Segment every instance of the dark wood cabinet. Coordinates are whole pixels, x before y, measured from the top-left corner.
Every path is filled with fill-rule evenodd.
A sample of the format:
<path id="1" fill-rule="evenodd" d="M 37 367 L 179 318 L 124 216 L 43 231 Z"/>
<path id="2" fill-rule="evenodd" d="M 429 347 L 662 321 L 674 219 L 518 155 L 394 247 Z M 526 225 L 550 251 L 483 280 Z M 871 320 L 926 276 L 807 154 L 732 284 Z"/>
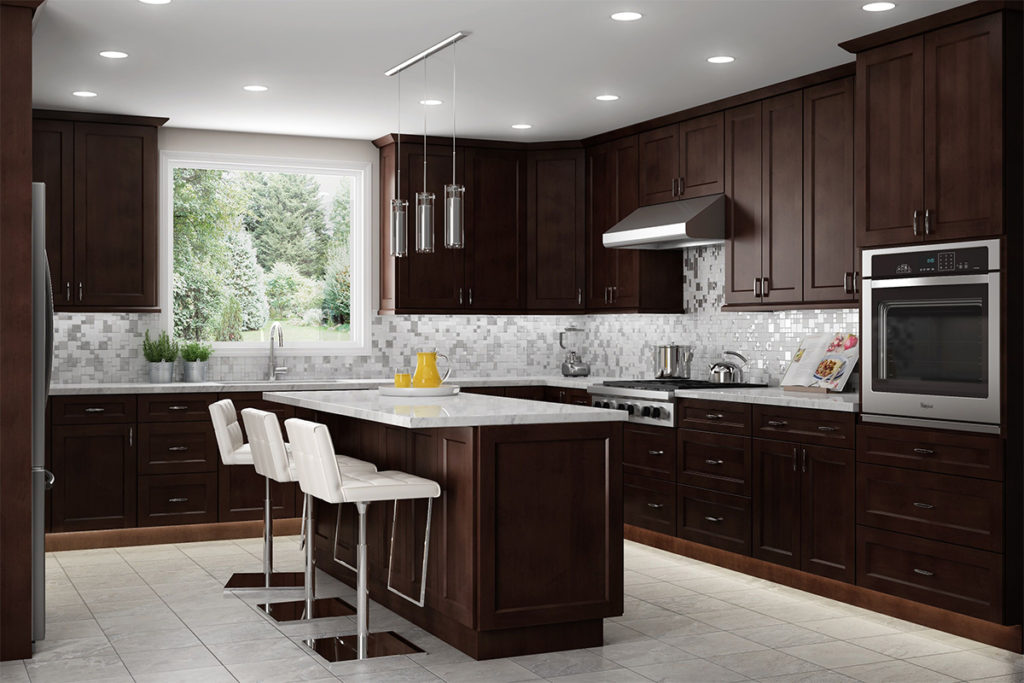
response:
<path id="1" fill-rule="evenodd" d="M 967 476 L 1002 481 L 1004 472 L 1004 441 L 999 437 L 961 432 L 953 432 L 869 424 L 860 424 L 857 428 L 857 458 L 861 462 L 947 474 Z"/>
<path id="2" fill-rule="evenodd" d="M 725 190 L 727 197 L 725 258 L 726 256 L 726 280 L 724 294 L 726 304 L 755 304 L 761 301 L 760 279 L 762 274 L 762 134 L 762 103 L 760 101 L 726 111 L 724 115 L 725 145 Z"/>
<path id="3" fill-rule="evenodd" d="M 683 429 L 678 430 L 677 465 L 678 481 L 683 484 L 749 497 L 751 493 L 751 449 L 749 437 Z"/>
<path id="4" fill-rule="evenodd" d="M 528 153 L 527 162 L 527 307 L 531 310 L 584 310 L 586 237 L 586 173 L 584 152 L 581 148 Z"/>
<path id="5" fill-rule="evenodd" d="M 723 192 L 723 116 L 720 112 L 639 134 L 639 204 L 643 206 L 681 199 L 717 194 Z"/>
<path id="6" fill-rule="evenodd" d="M 55 425 L 51 431 L 51 448 L 55 479 L 51 495 L 52 531 L 57 532 L 134 527 L 136 523 L 136 455 L 135 428 L 134 424 L 108 423 L 87 425 Z"/>
<path id="7" fill-rule="evenodd" d="M 800 463 L 799 445 L 754 439 L 752 452 L 754 493 L 753 497 L 752 542 L 753 557 L 800 569 L 800 523 L 801 509 L 799 467 Z"/>
<path id="8" fill-rule="evenodd" d="M 625 473 L 674 482 L 676 481 L 676 433 L 672 428 L 650 426 L 635 424 L 626 424 L 623 429 L 623 469 Z"/>
<path id="9" fill-rule="evenodd" d="M 796 303 L 802 300 L 803 282 L 803 156 L 802 152 L 803 118 L 802 91 L 796 91 L 765 100 L 762 105 L 762 172 L 761 277 L 760 290 L 762 303 Z"/>
<path id="10" fill-rule="evenodd" d="M 626 474 L 629 470 L 624 468 L 623 483 L 623 519 L 624 523 L 674 536 L 677 530 L 676 485 L 673 481 L 667 481 L 650 477 Z"/>
<path id="11" fill-rule="evenodd" d="M 677 535 L 682 538 L 731 551 L 743 555 L 750 555 L 751 532 L 750 498 L 743 497 L 679 484 L 677 488 Z"/>
<path id="12" fill-rule="evenodd" d="M 139 527 L 217 522 L 217 472 L 208 473 L 143 476 L 139 478 L 139 490 L 138 523 Z"/>
<path id="13" fill-rule="evenodd" d="M 35 120 L 33 124 L 33 182 L 45 182 L 46 240 L 45 246 L 51 273 L 51 282 L 55 307 L 59 309 L 72 304 L 72 284 L 74 276 L 74 124 L 69 121 L 47 120 Z"/>
<path id="14" fill-rule="evenodd" d="M 679 171 L 679 153 L 680 149 L 678 125 L 672 125 L 639 134 L 638 140 L 639 150 L 639 206 L 647 206 L 677 199 Z"/>

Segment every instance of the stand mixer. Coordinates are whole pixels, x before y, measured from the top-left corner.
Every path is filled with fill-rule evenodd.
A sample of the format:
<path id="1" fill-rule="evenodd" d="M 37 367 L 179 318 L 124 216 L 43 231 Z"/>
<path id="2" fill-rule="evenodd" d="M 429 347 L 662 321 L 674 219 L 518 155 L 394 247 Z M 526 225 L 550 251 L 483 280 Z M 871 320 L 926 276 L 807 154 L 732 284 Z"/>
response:
<path id="1" fill-rule="evenodd" d="M 561 365 L 562 376 L 573 377 L 589 376 L 590 372 L 590 365 L 581 359 L 577 351 L 581 342 L 583 330 L 579 328 L 569 327 L 559 333 L 559 344 L 562 349 L 567 351 L 565 359 Z"/>

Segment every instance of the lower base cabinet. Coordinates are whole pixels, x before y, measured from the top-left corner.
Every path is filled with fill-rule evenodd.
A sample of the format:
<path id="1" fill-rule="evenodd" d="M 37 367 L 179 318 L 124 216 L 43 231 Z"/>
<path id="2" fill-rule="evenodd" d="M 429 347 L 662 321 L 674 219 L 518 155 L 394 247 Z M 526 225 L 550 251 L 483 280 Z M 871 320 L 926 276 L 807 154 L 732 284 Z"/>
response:
<path id="1" fill-rule="evenodd" d="M 677 523 L 676 504 L 676 483 L 647 477 L 623 475 L 624 523 L 670 535 L 676 535 Z"/>
<path id="2" fill-rule="evenodd" d="M 216 522 L 218 518 L 217 503 L 217 472 L 210 473 L 143 476 L 139 478 L 139 492 L 138 523 L 139 527 L 184 524 L 207 523 Z"/>
<path id="3" fill-rule="evenodd" d="M 51 494 L 51 530 L 57 532 L 126 528 L 136 526 L 136 442 L 134 425 L 118 423 L 54 425 L 51 430 L 51 442 L 53 469 L 55 479 Z"/>
<path id="4" fill-rule="evenodd" d="M 750 555 L 751 505 L 749 498 L 707 490 L 689 486 L 679 485 L 677 503 L 677 535 L 682 538 L 744 555 Z"/>

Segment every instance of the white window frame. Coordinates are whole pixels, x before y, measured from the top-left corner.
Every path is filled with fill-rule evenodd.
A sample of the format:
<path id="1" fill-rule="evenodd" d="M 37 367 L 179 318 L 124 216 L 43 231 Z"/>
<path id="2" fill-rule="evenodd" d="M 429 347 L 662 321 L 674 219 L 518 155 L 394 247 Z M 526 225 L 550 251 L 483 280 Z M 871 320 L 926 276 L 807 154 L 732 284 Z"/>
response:
<path id="1" fill-rule="evenodd" d="M 335 355 L 340 356 L 366 356 L 371 354 L 371 326 L 370 305 L 373 288 L 371 259 L 372 239 L 372 163 L 363 161 L 317 160 L 280 157 L 166 150 L 160 152 L 160 282 L 161 328 L 173 335 L 173 170 L 177 168 L 196 168 L 241 171 L 260 171 L 290 173 L 311 173 L 348 175 L 354 177 L 353 195 L 362 199 L 353 206 L 351 241 L 351 300 L 350 321 L 351 339 L 346 342 L 295 342 L 285 338 L 284 345 L 274 351 L 281 356 Z M 221 356 L 259 356 L 267 353 L 268 342 L 212 342 L 215 353 Z"/>

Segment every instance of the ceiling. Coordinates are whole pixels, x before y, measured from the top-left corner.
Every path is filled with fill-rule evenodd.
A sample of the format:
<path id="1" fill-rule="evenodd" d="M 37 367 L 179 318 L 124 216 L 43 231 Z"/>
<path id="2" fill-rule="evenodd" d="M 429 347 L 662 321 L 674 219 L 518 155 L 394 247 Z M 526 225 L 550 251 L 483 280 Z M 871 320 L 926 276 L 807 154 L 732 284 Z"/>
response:
<path id="1" fill-rule="evenodd" d="M 864 0 L 202 0 L 174 0 L 168 5 L 147 5 L 134 0 L 47 0 L 37 18 L 34 39 L 34 103 L 36 107 L 170 117 L 169 126 L 256 132 L 372 139 L 398 128 L 398 77 L 384 77 L 384 71 L 457 31 L 472 33 L 457 46 L 457 128 L 460 136 L 529 141 L 578 139 L 853 60 L 836 43 L 959 5 L 962 0 L 900 0 L 893 11 L 872 13 L 861 10 Z M 427 60 L 427 84 L 419 64 L 402 74 L 402 131 L 419 133 L 426 109 L 428 134 L 451 135 L 451 48 Z M 610 21 L 609 14 L 626 9 L 643 12 L 643 20 L 627 23 Z M 102 49 L 128 52 L 128 59 L 110 60 L 97 55 Z M 733 64 L 710 65 L 705 58 L 722 54 L 736 57 Z M 425 108 L 417 103 L 426 96 L 445 100 L 442 106 Z M 73 90 L 93 90 L 100 96 L 88 99 L 71 96 Z M 267 85 L 264 93 L 243 92 L 243 84 Z M 618 102 L 597 102 L 596 94 L 619 94 Z M 531 130 L 512 130 L 512 123 L 533 123 Z"/>

